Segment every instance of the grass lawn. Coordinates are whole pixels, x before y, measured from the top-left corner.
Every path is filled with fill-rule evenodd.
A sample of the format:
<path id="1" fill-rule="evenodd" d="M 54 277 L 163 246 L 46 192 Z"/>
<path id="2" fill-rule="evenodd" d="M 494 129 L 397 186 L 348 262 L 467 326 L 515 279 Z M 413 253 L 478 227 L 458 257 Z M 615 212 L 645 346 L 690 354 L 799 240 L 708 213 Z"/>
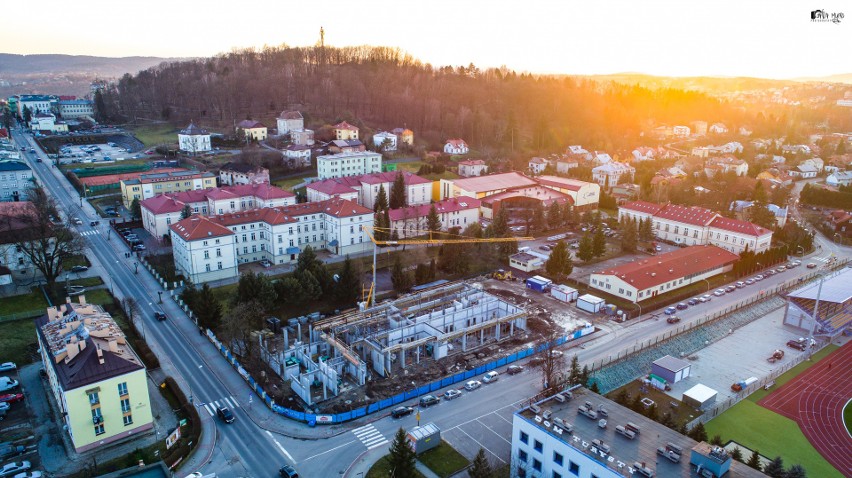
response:
<path id="1" fill-rule="evenodd" d="M 87 287 L 91 287 L 98 286 L 104 284 L 103 280 L 100 277 L 96 276 L 92 277 L 78 279 L 69 281 L 69 284 L 78 286 Z"/>
<path id="2" fill-rule="evenodd" d="M 88 291 L 83 295 L 85 295 L 87 303 L 94 304 L 102 305 L 107 304 L 112 304 L 113 298 L 108 289 L 97 289 L 95 290 Z"/>
<path id="3" fill-rule="evenodd" d="M 455 179 L 459 179 L 460 177 L 459 175 L 451 171 L 446 170 L 441 173 L 432 173 L 422 176 L 425 178 L 434 181 L 438 181 L 441 179 L 446 179 L 450 180 Z"/>
<path id="4" fill-rule="evenodd" d="M 69 270 L 73 267 L 78 265 L 87 266 L 87 267 L 91 265 L 86 256 L 81 254 L 79 255 L 72 256 L 64 260 L 62 264 L 64 270 Z"/>
<path id="5" fill-rule="evenodd" d="M 844 408 L 843 415 L 844 424 L 847 430 L 852 429 L 852 400 L 850 400 Z"/>
<path id="6" fill-rule="evenodd" d="M 809 361 L 804 361 L 797 365 L 780 376 L 775 381 L 775 386 L 768 391 L 762 388 L 750 395 L 747 399 L 756 403 L 794 378 L 799 374 L 803 372 L 824 358 L 839 347 L 833 344 L 829 344 L 821 350 L 813 355 L 813 360 Z"/>
<path id="7" fill-rule="evenodd" d="M 133 128 L 129 128 L 131 133 L 148 147 L 164 144 L 170 144 L 177 143 L 177 134 L 179 129 L 167 124 L 159 124 L 155 125 L 149 125 Z"/>
<path id="8" fill-rule="evenodd" d="M 807 440 L 795 422 L 760 406 L 750 400 L 744 400 L 707 423 L 705 427 L 709 436 L 720 435 L 724 441 L 733 440 L 770 458 L 781 456 L 788 467 L 794 464 L 801 464 L 806 470 L 809 477 L 842 478 L 841 474 L 820 455 Z"/>
<path id="9" fill-rule="evenodd" d="M 365 478 L 386 478 L 391 476 L 391 471 L 389 467 L 388 461 L 388 457 L 387 455 L 377 461 L 370 469 L 366 474 Z M 426 478 L 419 471 L 415 470 L 415 475 L 419 478 Z"/>
<path id="10" fill-rule="evenodd" d="M 470 462 L 462 455 L 446 442 L 442 441 L 438 446 L 419 455 L 418 460 L 439 476 L 445 478 L 466 467 Z"/>
<path id="11" fill-rule="evenodd" d="M 11 361 L 17 363 L 19 367 L 23 364 L 32 362 L 32 352 L 36 347 L 36 338 L 35 325 L 33 319 L 21 319 L 15 320 L 0 322 L 0 349 L 3 361 Z"/>
<path id="12" fill-rule="evenodd" d="M 31 289 L 31 293 L 8 297 L 0 299 L 0 316 L 4 316 L 26 312 L 40 310 L 43 314 L 48 305 L 44 295 L 40 289 L 36 287 Z"/>
<path id="13" fill-rule="evenodd" d="M 273 181 L 273 185 L 274 185 L 282 189 L 289 190 L 295 186 L 305 181 L 306 178 L 311 176 L 306 174 L 305 176 L 293 177 Z"/>
<path id="14" fill-rule="evenodd" d="M 397 171 L 406 171 L 416 173 L 425 163 L 421 161 L 407 162 L 394 163 L 393 161 L 389 161 L 388 164 L 396 164 Z"/>
<path id="15" fill-rule="evenodd" d="M 73 163 L 61 165 L 60 168 L 63 172 L 77 170 L 86 170 L 115 167 L 138 166 L 144 166 L 149 162 L 145 159 L 131 159 L 133 160 L 128 160 L 108 162 L 78 163 Z"/>

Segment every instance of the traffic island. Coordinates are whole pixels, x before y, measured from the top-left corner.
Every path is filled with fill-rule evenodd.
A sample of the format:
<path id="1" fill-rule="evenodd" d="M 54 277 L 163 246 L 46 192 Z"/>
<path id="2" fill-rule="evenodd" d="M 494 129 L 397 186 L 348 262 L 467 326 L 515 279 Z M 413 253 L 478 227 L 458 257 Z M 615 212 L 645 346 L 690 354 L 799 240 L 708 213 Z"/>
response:
<path id="1" fill-rule="evenodd" d="M 444 478 L 451 476 L 463 469 L 469 467 L 470 461 L 457 451 L 446 441 L 442 441 L 439 445 L 424 452 L 418 455 L 418 460 L 438 476 Z"/>

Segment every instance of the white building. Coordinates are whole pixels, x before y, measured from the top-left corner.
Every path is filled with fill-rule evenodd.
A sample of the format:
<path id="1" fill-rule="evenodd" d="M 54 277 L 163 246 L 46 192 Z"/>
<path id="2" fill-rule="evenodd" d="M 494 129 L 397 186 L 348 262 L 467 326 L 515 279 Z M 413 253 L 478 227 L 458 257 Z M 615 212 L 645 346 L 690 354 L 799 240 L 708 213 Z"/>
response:
<path id="1" fill-rule="evenodd" d="M 571 197 L 573 201 L 573 207 L 581 211 L 597 209 L 600 198 L 601 186 L 596 183 L 587 182 L 569 178 L 545 175 L 536 178 L 536 182 L 542 186 L 565 194 Z"/>
<path id="2" fill-rule="evenodd" d="M 311 146 L 315 144 L 314 131 L 309 129 L 290 129 L 291 141 L 293 144 Z"/>
<path id="3" fill-rule="evenodd" d="M 679 249 L 675 251 L 628 263 L 590 275 L 590 287 L 634 302 L 639 302 L 689 285 L 731 270 L 734 263 L 740 258 L 735 254 L 712 245 L 702 245 Z"/>
<path id="4" fill-rule="evenodd" d="M 277 119 L 277 132 L 279 135 L 288 134 L 294 130 L 304 130 L 304 119 L 302 114 L 298 111 L 283 111 Z"/>
<path id="5" fill-rule="evenodd" d="M 441 223 L 441 230 L 446 231 L 455 227 L 462 231 L 471 224 L 479 222 L 479 214 L 480 200 L 464 196 L 447 199 L 431 204 L 424 204 L 396 209 L 390 209 L 388 213 L 391 221 L 390 229 L 397 231 L 399 239 L 424 235 L 424 231 L 428 231 L 428 223 L 427 219 L 433 205 Z"/>
<path id="6" fill-rule="evenodd" d="M 33 114 L 30 124 L 31 131 L 44 131 L 53 133 L 68 132 L 68 125 L 62 120 L 57 120 L 54 114 L 50 113 L 41 112 Z"/>
<path id="7" fill-rule="evenodd" d="M 361 152 L 351 152 L 320 156 L 317 159 L 317 164 L 318 178 L 323 179 L 336 178 L 374 173 L 379 173 L 382 169 L 382 155 L 377 153 L 368 151 Z"/>
<path id="8" fill-rule="evenodd" d="M 386 131 L 382 131 L 377 133 L 373 135 L 373 143 L 377 151 L 397 151 L 397 143 L 398 139 L 396 135 Z"/>
<path id="9" fill-rule="evenodd" d="M 836 187 L 843 186 L 847 186 L 852 184 L 852 171 L 837 171 L 827 176 L 826 181 L 827 185 Z"/>
<path id="10" fill-rule="evenodd" d="M 445 144 L 444 149 L 444 153 L 448 154 L 461 155 L 469 153 L 469 148 L 466 142 L 462 139 L 448 139 Z"/>
<path id="11" fill-rule="evenodd" d="M 613 162 L 612 158 L 609 154 L 601 152 L 596 151 L 591 161 L 596 165 L 601 165 Z"/>
<path id="12" fill-rule="evenodd" d="M 558 158 L 556 165 L 556 172 L 562 174 L 566 174 L 572 169 L 579 167 L 579 161 L 573 157 L 569 156 Z"/>
<path id="13" fill-rule="evenodd" d="M 0 225 L 0 270 L 5 267 L 11 272 L 14 277 L 26 277 L 31 278 L 38 273 L 28 256 L 17 247 L 21 236 L 27 234 L 33 221 L 27 217 L 36 214 L 31 202 L 0 202 Z"/>
<path id="14" fill-rule="evenodd" d="M 647 161 L 654 160 L 657 150 L 651 147 L 638 147 L 632 151 L 633 161 Z"/>
<path id="15" fill-rule="evenodd" d="M 569 145 L 566 151 L 566 154 L 573 155 L 577 155 L 583 159 L 588 160 L 592 159 L 592 154 L 588 150 L 584 149 L 581 145 Z"/>
<path id="16" fill-rule="evenodd" d="M 220 168 L 219 173 L 219 184 L 231 186 L 242 184 L 257 184 L 270 182 L 269 174 L 269 170 L 260 166 L 256 166 L 243 163 L 231 163 L 229 162 Z"/>
<path id="17" fill-rule="evenodd" d="M 789 175 L 803 179 L 813 178 L 817 176 L 818 171 L 814 166 L 807 164 L 800 164 L 794 168 L 789 171 Z"/>
<path id="18" fill-rule="evenodd" d="M 245 141 L 264 141 L 268 136 L 268 131 L 267 127 L 258 121 L 250 120 L 244 120 L 236 125 L 236 132 L 242 131 L 243 136 Z"/>
<path id="19" fill-rule="evenodd" d="M 295 194 L 265 183 L 251 184 L 209 189 L 188 191 L 169 194 L 162 194 L 146 199 L 140 203 L 143 226 L 153 237 L 159 239 L 167 235 L 169 226 L 181 220 L 182 213 L 187 206 L 193 214 L 212 216 L 264 208 L 295 205 L 296 201 Z"/>
<path id="20" fill-rule="evenodd" d="M 678 126 L 674 126 L 672 129 L 672 133 L 674 136 L 681 137 L 687 137 L 691 134 L 691 130 L 688 126 L 684 126 L 680 125 Z"/>
<path id="21" fill-rule="evenodd" d="M 383 186 L 388 199 L 390 198 L 391 188 L 398 174 L 402 174 L 406 189 L 406 203 L 410 206 L 422 204 L 427 204 L 431 201 L 432 181 L 418 176 L 409 172 L 396 171 L 328 179 L 311 183 L 306 188 L 306 192 L 309 202 L 323 201 L 336 197 L 352 200 L 365 207 L 373 209 L 380 190 Z"/>
<path id="22" fill-rule="evenodd" d="M 307 145 L 291 144 L 285 147 L 283 151 L 283 155 L 285 159 L 285 163 L 291 164 L 295 166 L 308 167 L 311 165 L 311 147 Z"/>
<path id="23" fill-rule="evenodd" d="M 17 101 L 17 113 L 20 118 L 24 118 L 24 110 L 28 108 L 33 116 L 38 112 L 46 113 L 50 113 L 52 108 L 52 103 L 56 100 L 52 97 L 47 95 L 20 95 Z"/>
<path id="24" fill-rule="evenodd" d="M 187 127 L 179 132 L 178 137 L 178 141 L 180 150 L 189 154 L 193 154 L 207 152 L 212 150 L 211 141 L 211 136 L 207 130 L 198 127 L 191 122 Z"/>
<path id="25" fill-rule="evenodd" d="M 592 169 L 593 179 L 602 186 L 607 186 L 611 187 L 623 182 L 629 183 L 633 181 L 633 176 L 635 172 L 635 168 L 627 164 L 613 161 L 601 165 Z"/>
<path id="26" fill-rule="evenodd" d="M 711 158 L 706 161 L 704 170 L 708 177 L 712 177 L 718 173 L 724 173 L 733 172 L 738 176 L 744 176 L 748 173 L 749 166 L 747 162 L 741 159 L 736 158 L 732 156 L 727 155 L 722 157 Z"/>
<path id="27" fill-rule="evenodd" d="M 71 119 L 83 117 L 94 117 L 94 106 L 92 101 L 84 99 L 76 99 L 74 100 L 60 100 L 58 103 L 58 112 L 63 119 Z"/>
<path id="28" fill-rule="evenodd" d="M 29 190 L 34 186 L 32 170 L 24 161 L 4 160 L 0 160 L 0 201 L 27 201 L 29 196 Z"/>
<path id="29" fill-rule="evenodd" d="M 772 231 L 749 222 L 736 219 L 726 218 L 710 210 L 698 207 L 689 207 L 670 204 L 664 205 L 641 201 L 635 201 L 619 206 L 619 221 L 626 217 L 637 221 L 651 218 L 655 236 L 660 239 L 686 245 L 702 245 L 709 244 L 717 246 L 739 255 L 745 249 L 758 253 L 766 250 L 771 246 Z"/>
<path id="30" fill-rule="evenodd" d="M 546 160 L 542 158 L 538 157 L 534 157 L 529 160 L 528 167 L 531 174 L 536 175 L 543 173 L 548 164 Z"/>
<path id="31" fill-rule="evenodd" d="M 488 168 L 487 164 L 482 160 L 466 160 L 458 163 L 458 174 L 463 177 L 469 177 L 480 176 L 486 173 Z"/>
<path id="32" fill-rule="evenodd" d="M 728 128 L 722 123 L 715 123 L 709 127 L 709 132 L 715 134 L 724 134 L 728 132 Z"/>
<path id="33" fill-rule="evenodd" d="M 238 277 L 238 264 L 267 260 L 274 264 L 294 263 L 305 247 L 310 246 L 315 249 L 324 249 L 335 255 L 345 255 L 369 250 L 372 246 L 362 227 L 373 227 L 373 211 L 350 201 L 336 198 L 326 201 L 260 209 L 210 217 L 195 215 L 170 226 L 175 265 L 178 271 L 196 283 Z"/>

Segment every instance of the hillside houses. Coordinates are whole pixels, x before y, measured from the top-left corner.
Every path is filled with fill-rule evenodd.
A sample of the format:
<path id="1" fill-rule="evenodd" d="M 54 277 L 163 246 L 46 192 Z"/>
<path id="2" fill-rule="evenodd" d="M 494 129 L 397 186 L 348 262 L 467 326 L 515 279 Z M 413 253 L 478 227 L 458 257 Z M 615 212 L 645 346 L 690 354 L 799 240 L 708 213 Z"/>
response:
<path id="1" fill-rule="evenodd" d="M 732 172 L 739 176 L 743 176 L 747 175 L 749 164 L 745 161 L 729 155 L 720 157 L 711 158 L 706 161 L 704 170 L 706 175 L 709 177 L 713 177 L 716 173 L 725 173 Z"/>
<path id="2" fill-rule="evenodd" d="M 604 187 L 617 185 L 621 182 L 632 182 L 636 169 L 633 167 L 624 163 L 612 161 L 601 165 L 592 169 L 592 176 L 594 181 Z"/>
<path id="3" fill-rule="evenodd" d="M 466 142 L 462 139 L 455 138 L 457 139 L 448 139 L 445 144 L 443 149 L 444 153 L 454 155 L 463 155 L 469 153 L 469 148 Z"/>

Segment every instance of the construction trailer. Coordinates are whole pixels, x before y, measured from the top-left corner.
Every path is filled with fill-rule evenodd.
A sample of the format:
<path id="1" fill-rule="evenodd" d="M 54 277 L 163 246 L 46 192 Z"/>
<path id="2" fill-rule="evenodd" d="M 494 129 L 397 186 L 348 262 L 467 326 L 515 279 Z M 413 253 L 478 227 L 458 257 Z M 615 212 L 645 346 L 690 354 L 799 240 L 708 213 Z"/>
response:
<path id="1" fill-rule="evenodd" d="M 551 296 L 563 302 L 569 303 L 575 301 L 578 297 L 578 290 L 563 284 L 558 284 L 551 287 L 550 292 Z"/>
<path id="2" fill-rule="evenodd" d="M 576 306 L 580 309 L 592 313 L 597 313 L 601 311 L 605 305 L 605 300 L 601 298 L 594 296 L 590 294 L 586 294 L 577 298 Z"/>
<path id="3" fill-rule="evenodd" d="M 534 276 L 527 279 L 525 282 L 527 288 L 543 293 L 548 292 L 552 284 L 552 280 L 539 276 Z"/>

